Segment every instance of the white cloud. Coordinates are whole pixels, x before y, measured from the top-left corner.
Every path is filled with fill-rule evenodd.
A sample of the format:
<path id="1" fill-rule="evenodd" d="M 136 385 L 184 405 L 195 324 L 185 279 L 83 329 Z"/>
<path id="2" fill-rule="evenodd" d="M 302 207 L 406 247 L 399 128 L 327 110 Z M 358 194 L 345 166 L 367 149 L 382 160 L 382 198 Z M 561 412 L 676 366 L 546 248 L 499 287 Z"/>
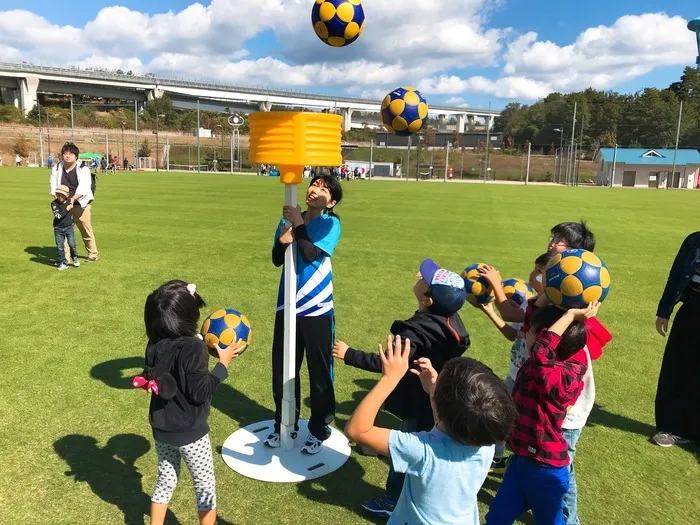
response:
<path id="1" fill-rule="evenodd" d="M 692 64 L 694 60 L 694 40 L 683 19 L 661 13 L 624 16 L 611 25 L 587 28 L 569 46 L 540 40 L 534 31 L 518 36 L 513 29 L 489 27 L 490 12 L 501 7 L 504 0 L 406 0 L 377 0 L 363 3 L 367 19 L 364 33 L 353 45 L 336 50 L 320 43 L 312 30 L 309 18 L 309 0 L 211 0 L 209 4 L 193 3 L 181 11 L 151 14 L 120 6 L 103 7 L 84 27 L 61 26 L 26 10 L 0 11 L 0 60 L 7 60 L 118 69 L 183 78 L 212 79 L 233 84 L 299 88 L 327 86 L 354 96 L 376 100 L 398 85 L 413 84 L 427 95 L 444 95 L 449 105 L 464 105 L 472 93 L 488 94 L 497 98 L 534 100 L 556 90 L 567 91 L 589 87 L 607 89 L 645 74 L 658 66 Z M 276 49 L 275 56 L 251 55 L 247 41 L 262 34 L 270 35 L 270 47 Z M 493 68 L 495 78 L 468 75 L 471 66 Z"/>
<path id="2" fill-rule="evenodd" d="M 694 62 L 695 52 L 694 37 L 686 28 L 686 21 L 678 16 L 670 17 L 663 13 L 623 16 L 611 26 L 599 26 L 587 29 L 570 45 L 560 46 L 550 41 L 538 41 L 536 33 L 526 33 L 510 44 L 505 55 L 504 74 L 522 76 L 550 85 L 552 89 L 565 91 L 585 88 L 608 89 L 618 84 L 643 75 L 660 66 L 679 65 L 689 65 Z"/>

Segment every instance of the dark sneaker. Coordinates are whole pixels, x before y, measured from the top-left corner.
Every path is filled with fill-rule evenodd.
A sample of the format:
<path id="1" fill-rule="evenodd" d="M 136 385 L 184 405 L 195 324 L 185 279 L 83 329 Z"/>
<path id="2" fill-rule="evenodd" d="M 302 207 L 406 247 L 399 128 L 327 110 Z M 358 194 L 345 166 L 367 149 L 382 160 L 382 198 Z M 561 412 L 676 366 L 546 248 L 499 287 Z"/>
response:
<path id="1" fill-rule="evenodd" d="M 494 459 L 489 470 L 490 473 L 501 473 L 505 471 L 508 461 L 508 457 L 501 457 L 499 458 L 494 458 Z"/>
<path id="2" fill-rule="evenodd" d="M 269 448 L 279 448 L 281 445 L 281 438 L 279 433 L 273 432 L 264 440 L 264 445 Z"/>
<path id="3" fill-rule="evenodd" d="M 362 507 L 369 512 L 376 516 L 388 518 L 392 515 L 398 500 L 385 495 L 376 500 L 373 500 L 362 503 Z"/>
<path id="4" fill-rule="evenodd" d="M 689 440 L 669 433 L 663 432 L 658 432 L 650 439 L 653 443 L 661 447 L 666 448 L 679 444 L 680 445 L 689 443 Z"/>
<path id="5" fill-rule="evenodd" d="M 323 445 L 323 441 L 322 441 L 317 438 L 313 434 L 309 434 L 309 435 L 300 452 L 307 454 L 312 455 L 319 453 L 322 449 Z"/>

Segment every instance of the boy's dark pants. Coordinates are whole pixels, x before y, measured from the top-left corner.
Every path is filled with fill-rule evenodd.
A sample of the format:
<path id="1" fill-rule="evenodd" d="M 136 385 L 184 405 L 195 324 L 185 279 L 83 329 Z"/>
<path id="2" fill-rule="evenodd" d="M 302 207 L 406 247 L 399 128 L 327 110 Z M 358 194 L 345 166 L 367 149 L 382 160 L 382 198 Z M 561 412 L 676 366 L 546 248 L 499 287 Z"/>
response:
<path id="1" fill-rule="evenodd" d="M 297 317 L 295 392 L 296 409 L 295 422 L 299 419 L 301 398 L 299 373 L 306 351 L 310 387 L 311 415 L 308 426 L 310 433 L 323 442 L 330 434 L 326 427 L 333 421 L 335 413 L 335 400 L 333 380 L 332 353 L 334 334 L 334 318 L 331 314 L 313 317 Z M 284 312 L 276 312 L 272 350 L 272 376 L 273 396 L 275 404 L 275 431 L 279 433 L 280 427 L 283 390 L 284 324 Z"/>
<path id="2" fill-rule="evenodd" d="M 55 240 L 58 252 L 58 264 L 67 264 L 67 262 L 64 245 L 64 240 L 68 244 L 70 252 L 70 257 L 73 258 L 77 257 L 76 241 L 75 240 L 73 225 L 68 226 L 58 226 L 54 227 Z"/>

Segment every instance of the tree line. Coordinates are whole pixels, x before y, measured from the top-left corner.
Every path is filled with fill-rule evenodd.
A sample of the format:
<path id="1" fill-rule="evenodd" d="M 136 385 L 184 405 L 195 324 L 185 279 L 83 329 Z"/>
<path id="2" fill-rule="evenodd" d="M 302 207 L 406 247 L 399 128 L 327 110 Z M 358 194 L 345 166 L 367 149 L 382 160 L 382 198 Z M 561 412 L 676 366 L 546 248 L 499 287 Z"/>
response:
<path id="1" fill-rule="evenodd" d="M 575 142 L 583 144 L 583 150 L 591 154 L 601 147 L 640 147 L 671 148 L 675 146 L 681 102 L 683 102 L 683 114 L 681 122 L 679 148 L 700 148 L 700 71 L 688 66 L 679 81 L 664 89 L 646 88 L 634 94 L 621 94 L 611 91 L 600 91 L 589 88 L 584 91 L 567 94 L 553 93 L 530 106 L 517 103 L 508 104 L 494 123 L 494 130 L 504 134 L 504 147 L 512 149 L 526 147 L 528 142 L 541 153 L 550 154 L 563 143 L 564 147 L 571 144 L 574 108 L 576 104 L 576 119 Z"/>

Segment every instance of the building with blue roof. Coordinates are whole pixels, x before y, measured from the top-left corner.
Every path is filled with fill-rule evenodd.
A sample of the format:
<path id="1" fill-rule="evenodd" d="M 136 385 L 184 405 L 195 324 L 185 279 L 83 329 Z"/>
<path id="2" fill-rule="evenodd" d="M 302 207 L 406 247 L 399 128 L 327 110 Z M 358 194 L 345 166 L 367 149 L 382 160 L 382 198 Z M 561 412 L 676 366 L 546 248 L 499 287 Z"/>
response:
<path id="1" fill-rule="evenodd" d="M 598 155 L 599 162 L 598 179 L 598 184 L 629 187 L 668 188 L 699 188 L 700 152 L 696 149 L 679 149 L 675 158 L 675 174 L 671 176 L 674 163 L 674 149 L 624 148 L 600 148 Z"/>

